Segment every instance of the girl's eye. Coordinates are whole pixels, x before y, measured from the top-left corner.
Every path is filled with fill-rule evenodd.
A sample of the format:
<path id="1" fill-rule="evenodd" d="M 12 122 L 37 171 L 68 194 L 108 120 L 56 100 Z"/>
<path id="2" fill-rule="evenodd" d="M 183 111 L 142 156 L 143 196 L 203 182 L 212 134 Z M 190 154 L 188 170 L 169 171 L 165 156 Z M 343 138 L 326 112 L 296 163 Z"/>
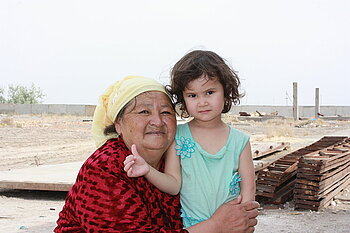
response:
<path id="1" fill-rule="evenodd" d="M 208 91 L 207 94 L 209 95 L 211 95 L 215 92 L 213 91 Z"/>
<path id="2" fill-rule="evenodd" d="M 191 98 L 195 98 L 197 96 L 194 94 L 188 94 L 187 97 Z"/>

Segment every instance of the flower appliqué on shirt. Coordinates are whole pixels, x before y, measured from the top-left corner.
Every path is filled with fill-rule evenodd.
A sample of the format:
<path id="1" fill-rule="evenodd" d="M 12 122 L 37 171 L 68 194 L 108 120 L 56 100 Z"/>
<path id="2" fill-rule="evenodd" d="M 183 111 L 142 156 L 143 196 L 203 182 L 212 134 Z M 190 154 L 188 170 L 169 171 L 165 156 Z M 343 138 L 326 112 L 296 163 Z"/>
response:
<path id="1" fill-rule="evenodd" d="M 190 140 L 192 139 L 188 138 L 180 137 L 180 139 L 176 140 L 176 144 L 175 148 L 176 150 L 176 154 L 178 157 L 179 155 L 181 159 L 188 158 L 190 158 L 195 150 L 194 149 L 195 143 Z"/>
<path id="2" fill-rule="evenodd" d="M 238 173 L 239 172 L 235 172 L 232 177 L 230 184 L 230 192 L 233 196 L 233 198 L 237 198 L 239 196 L 240 192 L 240 184 L 239 184 L 241 180 L 241 178 Z"/>

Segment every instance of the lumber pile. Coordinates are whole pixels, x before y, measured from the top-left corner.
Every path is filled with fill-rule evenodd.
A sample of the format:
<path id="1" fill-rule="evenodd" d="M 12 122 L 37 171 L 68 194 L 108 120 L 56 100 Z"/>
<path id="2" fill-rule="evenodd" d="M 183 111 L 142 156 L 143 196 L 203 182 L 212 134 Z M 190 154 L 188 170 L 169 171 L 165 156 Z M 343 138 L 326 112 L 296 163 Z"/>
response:
<path id="1" fill-rule="evenodd" d="M 323 207 L 327 206 L 332 201 L 333 197 L 350 184 L 350 138 L 341 143 L 330 147 L 317 152 L 306 155 L 301 158 L 298 165 L 297 172 L 296 186 L 294 191 L 295 209 L 304 209 L 317 211 Z"/>
<path id="2" fill-rule="evenodd" d="M 256 175 L 260 170 L 266 169 L 264 168 L 268 167 L 271 164 L 273 163 L 281 157 L 282 152 L 286 151 L 290 149 L 290 143 L 288 142 L 284 142 L 273 145 L 271 145 L 263 150 L 260 149 L 254 150 L 253 155 L 253 161 Z"/>
<path id="3" fill-rule="evenodd" d="M 298 166 L 299 159 L 303 156 L 326 148 L 333 145 L 336 145 L 343 142 L 348 137 L 323 137 L 318 141 L 310 145 L 290 153 L 277 160 L 266 168 L 258 172 L 257 177 L 256 186 L 257 188 L 256 197 L 260 202 L 264 203 L 281 204 L 289 200 L 293 197 L 293 191 L 295 187 L 297 170 Z"/>
<path id="4" fill-rule="evenodd" d="M 253 159 L 260 159 L 268 155 L 270 155 L 274 153 L 280 152 L 284 150 L 285 150 L 290 147 L 290 143 L 288 142 L 283 142 L 277 145 L 271 145 L 267 148 L 264 148 L 264 150 L 258 150 L 260 149 L 255 150 L 252 154 Z"/>

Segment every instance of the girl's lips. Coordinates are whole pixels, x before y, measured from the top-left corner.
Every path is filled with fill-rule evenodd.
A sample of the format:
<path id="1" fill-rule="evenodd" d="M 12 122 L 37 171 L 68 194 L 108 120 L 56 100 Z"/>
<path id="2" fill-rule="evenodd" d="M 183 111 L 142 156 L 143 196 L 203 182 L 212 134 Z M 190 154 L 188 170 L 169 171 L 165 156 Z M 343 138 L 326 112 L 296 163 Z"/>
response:
<path id="1" fill-rule="evenodd" d="M 211 111 L 209 110 L 202 110 L 204 111 L 199 111 L 199 113 L 207 113 Z"/>

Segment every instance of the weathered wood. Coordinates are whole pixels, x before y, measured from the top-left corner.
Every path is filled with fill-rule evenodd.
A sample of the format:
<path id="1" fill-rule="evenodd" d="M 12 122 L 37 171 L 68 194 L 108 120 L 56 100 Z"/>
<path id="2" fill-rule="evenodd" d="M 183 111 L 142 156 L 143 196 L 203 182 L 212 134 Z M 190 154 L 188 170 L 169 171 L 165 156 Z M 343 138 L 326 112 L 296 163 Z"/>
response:
<path id="1" fill-rule="evenodd" d="M 314 153 L 307 155 L 300 159 L 297 172 L 297 181 L 294 192 L 295 206 L 296 209 L 303 209 L 318 210 L 329 204 L 334 196 L 340 192 L 345 187 L 350 184 L 350 154 L 347 148 L 350 143 L 349 139 L 345 139 L 340 145 L 339 143 L 331 148 L 326 148 L 318 152 L 318 154 Z M 313 169 L 314 166 L 320 169 Z"/>
<path id="2" fill-rule="evenodd" d="M 306 164 L 303 166 L 305 167 L 309 167 L 315 166 L 316 171 L 317 170 L 326 171 L 331 169 L 335 167 L 340 163 L 348 161 L 350 157 L 350 152 L 344 153 L 341 152 L 340 154 L 338 151 L 338 154 L 335 154 L 330 157 L 322 157 L 322 159 L 321 159 L 316 156 L 305 156 L 301 159 L 300 163 Z"/>
<path id="3" fill-rule="evenodd" d="M 326 179 L 346 169 L 350 166 L 350 159 L 349 162 L 346 164 L 342 165 L 337 168 L 327 172 L 320 174 L 309 174 L 304 171 L 306 170 L 301 169 L 301 172 L 297 173 L 297 177 L 300 178 L 309 179 L 307 180 L 321 181 Z"/>
<path id="4" fill-rule="evenodd" d="M 258 150 L 254 151 L 253 155 L 253 159 L 261 158 L 268 155 L 285 150 L 289 147 L 290 147 L 290 143 L 286 142 L 285 144 L 284 142 L 279 145 L 275 146 L 270 146 L 268 149 L 261 151 Z"/>
<path id="5" fill-rule="evenodd" d="M 22 169 L 16 169 L 8 171 L 0 171 L 0 188 L 11 189 L 39 190 L 58 191 L 68 191 L 74 183 L 79 170 L 83 162 L 76 162 L 74 163 L 70 163 L 51 165 L 44 165 Z"/>
<path id="6" fill-rule="evenodd" d="M 53 183 L 49 183 L 45 182 L 41 183 L 37 182 L 33 182 L 9 181 L 1 181 L 0 184 L 0 188 L 12 189 L 31 190 L 36 190 L 55 191 L 68 191 L 72 187 L 72 183 L 61 183 L 57 182 Z"/>
<path id="7" fill-rule="evenodd" d="M 257 190 L 256 195 L 261 196 L 273 198 L 279 197 L 281 192 L 285 192 L 285 190 L 291 191 L 292 188 L 294 188 L 295 181 L 296 181 L 295 177 L 293 177 L 288 180 L 287 180 L 282 184 L 276 186 L 276 185 L 267 184 L 263 185 L 258 184 L 257 186 Z M 293 186 L 291 189 L 290 186 Z"/>
<path id="8" fill-rule="evenodd" d="M 349 174 L 350 170 L 350 168 L 347 169 L 331 177 L 320 182 L 308 180 L 306 179 L 297 179 L 297 182 L 296 187 L 313 189 L 314 190 L 320 190 L 324 189 L 328 186 L 332 185 L 332 184 L 348 174 Z"/>
<path id="9" fill-rule="evenodd" d="M 298 180 L 306 178 L 307 182 L 313 181 L 312 185 L 317 186 L 317 182 L 327 178 L 336 172 L 332 170 L 334 166 L 339 164 L 342 156 L 338 156 L 341 150 L 344 153 L 345 149 L 338 150 L 333 147 L 337 145 L 343 144 L 347 137 L 325 137 L 308 146 L 288 154 L 269 165 L 266 169 L 262 170 L 257 173 L 257 196 L 267 197 L 271 199 L 264 198 L 264 200 L 271 202 L 276 199 L 280 191 L 285 189 L 282 188 L 288 185 L 291 180 L 296 178 L 298 166 L 303 161 L 302 157 L 310 155 L 305 161 L 301 167 L 301 172 L 298 176 Z M 339 157 L 332 160 L 336 162 L 329 163 L 327 168 L 324 161 L 325 160 L 329 161 L 330 156 L 337 156 Z M 331 152 L 324 155 L 320 155 L 320 151 L 327 149 Z M 323 177 L 321 172 L 323 168 L 328 174 Z M 284 196 L 287 197 L 288 193 L 293 191 L 286 188 L 286 192 Z M 323 156 L 322 160 L 319 156 Z M 281 201 L 284 198 L 280 198 Z"/>
<path id="10" fill-rule="evenodd" d="M 348 178 L 339 186 L 330 193 L 324 198 L 320 200 L 316 201 L 307 201 L 304 199 L 300 198 L 300 195 L 295 201 L 295 208 L 298 209 L 308 209 L 317 211 L 322 208 L 328 205 L 332 201 L 333 197 L 350 184 L 350 179 Z"/>
<path id="11" fill-rule="evenodd" d="M 318 207 L 317 207 L 310 205 L 305 205 L 302 203 L 296 203 L 295 208 L 295 209 L 300 210 L 298 209 L 303 210 L 303 209 L 306 210 L 318 211 Z"/>

